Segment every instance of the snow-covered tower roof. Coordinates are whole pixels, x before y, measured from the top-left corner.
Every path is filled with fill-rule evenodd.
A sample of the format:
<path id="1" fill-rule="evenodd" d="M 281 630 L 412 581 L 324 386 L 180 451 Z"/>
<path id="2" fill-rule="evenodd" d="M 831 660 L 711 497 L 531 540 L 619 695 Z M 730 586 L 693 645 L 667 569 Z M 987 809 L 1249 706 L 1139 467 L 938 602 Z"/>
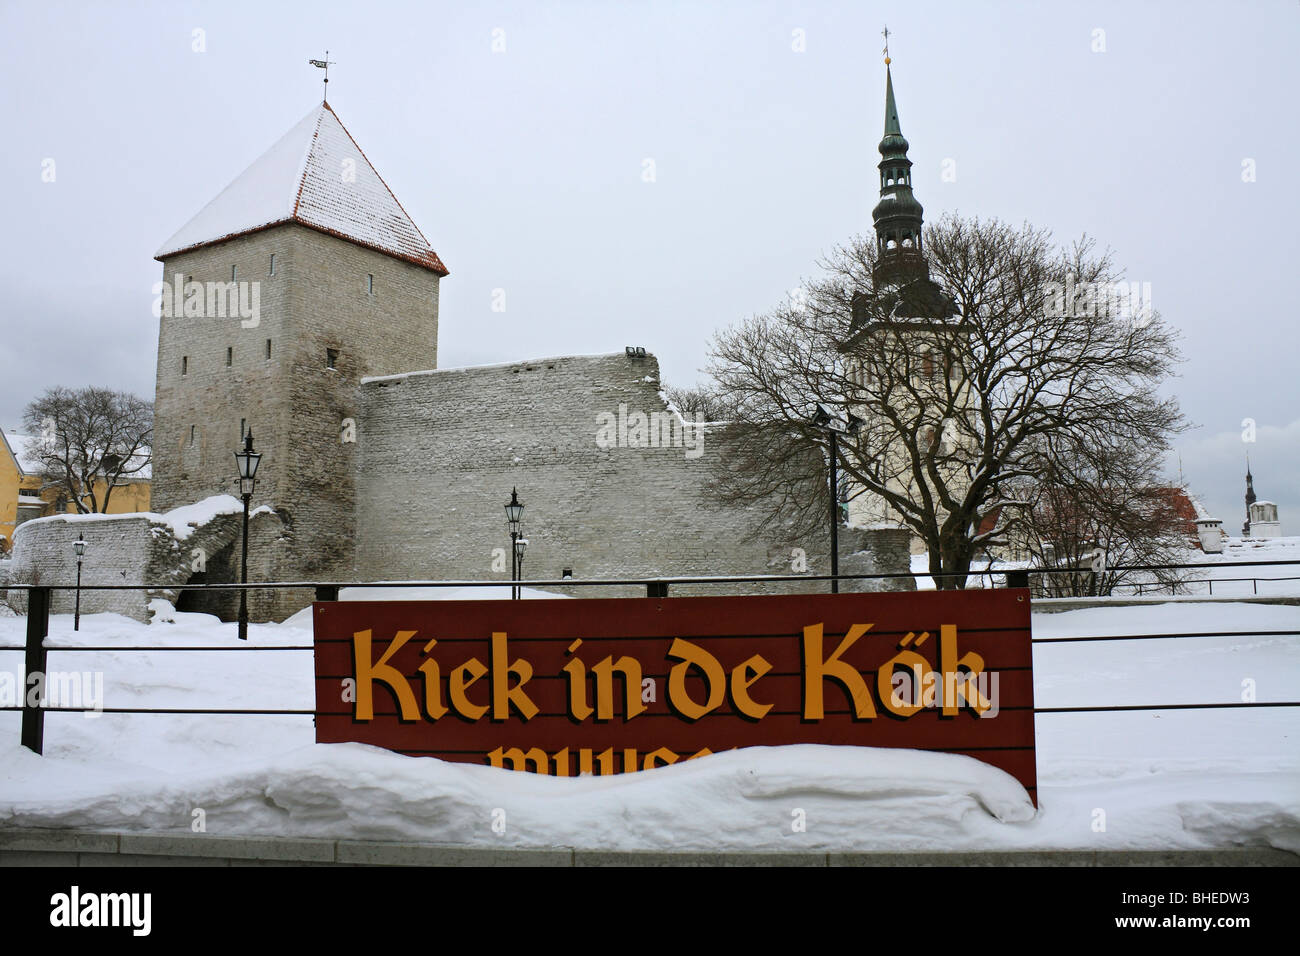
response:
<path id="1" fill-rule="evenodd" d="M 449 271 L 361 150 L 326 101 L 317 106 L 161 246 L 154 258 L 161 261 L 181 252 L 213 244 L 291 221 L 425 267 L 443 276 Z"/>

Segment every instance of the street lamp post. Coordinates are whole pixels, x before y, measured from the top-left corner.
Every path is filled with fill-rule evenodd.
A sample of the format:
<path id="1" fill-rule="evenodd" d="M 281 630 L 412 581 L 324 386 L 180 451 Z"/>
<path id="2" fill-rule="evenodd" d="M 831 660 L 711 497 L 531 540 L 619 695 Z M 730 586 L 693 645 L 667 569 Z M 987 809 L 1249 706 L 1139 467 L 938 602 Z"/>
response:
<path id="1" fill-rule="evenodd" d="M 77 565 L 77 580 L 75 598 L 74 631 L 79 631 L 80 603 L 80 593 L 82 570 L 82 564 L 86 546 L 84 535 L 79 533 L 79 537 L 73 544 L 76 555 Z"/>
<path id="2" fill-rule="evenodd" d="M 245 434 L 245 444 L 243 450 L 235 453 L 239 471 L 240 490 L 243 503 L 243 528 L 242 539 L 241 584 L 247 585 L 248 536 L 250 504 L 255 485 L 255 478 L 262 455 L 254 451 L 251 427 Z M 248 625 L 247 590 L 241 588 L 238 624 L 238 637 L 242 640 L 247 640 Z"/>
<path id="3" fill-rule="evenodd" d="M 830 555 L 831 577 L 831 593 L 839 593 L 838 531 L 839 519 L 838 482 L 838 435 L 842 432 L 852 435 L 856 433 L 861 423 L 860 419 L 851 413 L 847 413 L 847 419 L 843 420 L 833 414 L 824 406 L 819 405 L 814 420 L 815 425 L 826 430 L 829 436 L 829 469 L 830 525 L 831 550 Z"/>
<path id="4" fill-rule="evenodd" d="M 524 506 L 517 498 L 517 488 L 513 488 L 510 501 L 506 503 L 505 508 L 511 539 L 511 558 L 512 562 L 511 573 L 511 600 L 518 599 L 518 590 L 513 582 L 519 580 L 518 571 L 522 562 L 522 550 L 518 543 L 521 539 L 520 527 Z"/>

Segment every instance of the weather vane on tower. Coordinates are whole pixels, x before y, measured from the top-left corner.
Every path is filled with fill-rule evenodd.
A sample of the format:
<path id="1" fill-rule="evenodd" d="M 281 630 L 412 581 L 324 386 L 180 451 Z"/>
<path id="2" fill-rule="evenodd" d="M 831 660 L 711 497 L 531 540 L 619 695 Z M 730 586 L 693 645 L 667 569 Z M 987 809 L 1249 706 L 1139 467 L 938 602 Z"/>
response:
<path id="1" fill-rule="evenodd" d="M 888 41 L 889 31 L 888 32 L 887 24 L 882 32 L 884 39 L 884 46 L 883 51 L 884 57 L 884 61 L 887 66 L 891 63 L 891 59 L 889 55 Z"/>
<path id="2" fill-rule="evenodd" d="M 323 60 L 309 59 L 309 64 L 315 67 L 325 70 L 324 85 L 324 99 L 327 100 L 328 86 L 328 66 L 333 64 L 335 61 L 328 61 L 328 49 Z"/>

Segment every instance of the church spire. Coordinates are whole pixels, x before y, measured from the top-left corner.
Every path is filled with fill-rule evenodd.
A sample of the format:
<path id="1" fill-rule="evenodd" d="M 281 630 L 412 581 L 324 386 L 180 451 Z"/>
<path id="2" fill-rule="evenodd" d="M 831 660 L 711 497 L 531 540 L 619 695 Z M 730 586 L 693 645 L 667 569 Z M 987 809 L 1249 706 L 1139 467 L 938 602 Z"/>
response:
<path id="1" fill-rule="evenodd" d="M 923 208 L 912 192 L 911 168 L 912 163 L 908 157 L 909 144 L 902 134 L 892 81 L 891 60 L 886 54 L 886 85 L 884 133 L 878 148 L 882 158 L 878 166 L 880 173 L 880 200 L 872 212 L 879 252 L 874 278 L 878 288 L 883 284 L 903 282 L 928 275 L 928 269 L 921 253 Z"/>
<path id="2" fill-rule="evenodd" d="M 897 136 L 901 141 L 904 154 L 908 145 L 902 137 L 895 98 L 892 85 L 892 76 L 888 62 L 887 64 L 887 82 L 886 93 L 884 138 L 881 145 L 881 150 L 883 154 L 886 143 L 890 141 L 891 136 Z"/>
<path id="3" fill-rule="evenodd" d="M 923 208 L 913 194 L 908 142 L 902 133 L 894 90 L 886 29 L 884 55 L 886 78 L 884 132 L 879 145 L 880 199 L 872 213 L 877 241 L 877 254 L 872 271 L 872 289 L 855 292 L 852 302 L 854 336 L 904 320 L 910 324 L 948 324 L 957 312 L 955 302 L 930 277 L 928 265 L 922 251 Z"/>
<path id="4" fill-rule="evenodd" d="M 1249 459 L 1247 454 L 1246 489 L 1245 497 L 1246 509 L 1246 520 L 1243 526 L 1243 537 L 1248 537 L 1250 534 L 1250 506 L 1255 503 L 1257 499 L 1253 486 L 1253 478 L 1250 470 Z"/>

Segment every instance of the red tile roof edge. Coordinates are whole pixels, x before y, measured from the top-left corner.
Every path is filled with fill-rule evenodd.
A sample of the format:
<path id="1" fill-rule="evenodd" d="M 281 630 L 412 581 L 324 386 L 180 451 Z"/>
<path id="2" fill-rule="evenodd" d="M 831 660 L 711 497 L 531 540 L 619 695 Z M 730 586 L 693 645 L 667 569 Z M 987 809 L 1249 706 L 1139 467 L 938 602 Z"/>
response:
<path id="1" fill-rule="evenodd" d="M 155 260 L 161 262 L 181 254 L 220 244 L 286 224 L 296 224 L 381 253 L 395 259 L 423 267 L 441 276 L 447 276 L 449 272 L 438 255 L 430 248 L 427 256 L 416 256 L 399 253 L 393 250 L 346 235 L 340 232 L 305 221 L 294 216 L 242 230 L 154 256 Z"/>

